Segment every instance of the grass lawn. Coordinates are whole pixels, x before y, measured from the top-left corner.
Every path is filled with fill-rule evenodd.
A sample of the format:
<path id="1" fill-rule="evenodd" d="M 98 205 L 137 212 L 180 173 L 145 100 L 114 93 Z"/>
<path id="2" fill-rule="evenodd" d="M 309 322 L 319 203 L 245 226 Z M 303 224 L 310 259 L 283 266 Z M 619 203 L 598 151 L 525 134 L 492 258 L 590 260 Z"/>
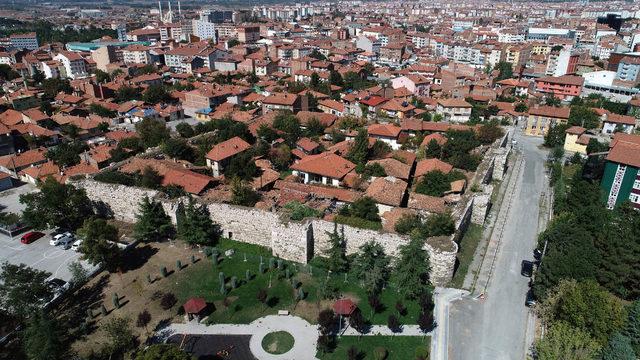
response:
<path id="1" fill-rule="evenodd" d="M 474 254 L 482 237 L 483 230 L 482 226 L 475 224 L 471 224 L 461 241 L 457 255 L 458 266 L 454 275 L 450 283 L 450 286 L 456 288 L 461 288 L 463 285 L 464 279 L 469 269 L 470 264 L 473 260 Z"/>
<path id="2" fill-rule="evenodd" d="M 283 354 L 289 351 L 293 346 L 295 341 L 292 335 L 285 331 L 279 331 L 277 332 L 269 333 L 264 337 L 262 341 L 262 345 L 263 349 L 269 353 L 278 355 L 279 354 Z"/>
<path id="3" fill-rule="evenodd" d="M 415 324 L 421 308 L 417 301 L 404 301 L 391 285 L 383 290 L 380 296 L 382 305 L 377 313 L 373 313 L 367 299 L 366 291 L 360 286 L 359 282 L 351 277 L 338 274 L 327 276 L 327 272 L 323 270 L 320 259 L 316 259 L 309 265 L 283 261 L 281 269 L 269 269 L 271 256 L 270 251 L 263 247 L 224 239 L 217 247 L 222 255 L 228 249 L 234 249 L 235 253 L 230 257 L 221 256 L 222 260 L 215 267 L 211 259 L 200 261 L 168 277 L 171 288 L 181 304 L 192 297 L 201 297 L 214 304 L 214 308 L 207 321 L 211 323 L 249 323 L 258 318 L 276 313 L 283 308 L 315 324 L 319 311 L 332 306 L 333 301 L 323 299 L 323 289 L 330 288 L 336 289 L 332 293 L 351 298 L 357 303 L 365 318 L 373 324 L 386 324 L 390 314 L 397 315 L 396 303 L 399 299 L 406 308 L 405 315 L 399 317 L 401 324 Z M 218 272 L 224 272 L 227 295 L 222 295 Z M 267 300 L 262 304 L 258 299 L 258 292 L 262 289 L 267 290 Z M 292 280 L 286 278 L 287 268 L 291 278 L 301 285 L 297 289 L 292 286 Z M 231 277 L 236 277 L 239 286 L 235 289 L 231 288 Z M 261 255 L 265 272 L 260 275 L 259 270 Z M 299 289 L 304 292 L 304 300 L 298 301 Z M 246 280 L 246 270 L 250 270 L 250 280 Z"/>
<path id="4" fill-rule="evenodd" d="M 382 347 L 386 349 L 388 353 L 387 360 L 411 360 L 416 359 L 416 348 L 420 347 L 422 351 L 430 349 L 430 337 L 400 336 L 364 336 L 360 337 L 354 336 L 343 336 L 337 340 L 337 348 L 331 353 L 323 354 L 318 352 L 316 356 L 320 359 L 325 360 L 342 360 L 348 358 L 347 353 L 349 349 L 353 346 L 361 353 L 359 359 L 366 360 L 375 359 L 373 354 L 375 347 Z"/>

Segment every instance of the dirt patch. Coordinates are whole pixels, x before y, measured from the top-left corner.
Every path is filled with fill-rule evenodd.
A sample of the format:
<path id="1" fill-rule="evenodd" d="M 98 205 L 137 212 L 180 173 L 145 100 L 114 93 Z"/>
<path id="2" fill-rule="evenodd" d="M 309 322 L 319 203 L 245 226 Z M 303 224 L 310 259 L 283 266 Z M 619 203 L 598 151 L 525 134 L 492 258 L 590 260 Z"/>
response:
<path id="1" fill-rule="evenodd" d="M 311 323 L 316 323 L 320 312 L 325 309 L 329 309 L 333 306 L 333 301 L 329 300 L 322 300 L 319 302 L 309 302 L 304 300 L 297 303 L 296 307 L 292 312 L 292 314 L 303 318 Z"/>
<path id="2" fill-rule="evenodd" d="M 125 263 L 128 267 L 119 272 L 111 274 L 105 271 L 99 274 L 81 288 L 59 307 L 57 314 L 78 335 L 69 337 L 76 340 L 69 346 L 81 356 L 85 356 L 99 349 L 107 340 L 99 329 L 102 322 L 117 317 L 126 317 L 130 319 L 133 332 L 140 342 L 144 341 L 160 323 L 165 323 L 178 319 L 177 310 L 182 304 L 176 303 L 168 310 L 164 310 L 160 304 L 162 297 L 170 287 L 174 273 L 178 271 L 176 261 L 180 260 L 184 268 L 191 266 L 191 256 L 194 255 L 196 261 L 202 261 L 205 255 L 179 242 L 174 245 L 166 243 L 138 244 L 126 254 Z M 145 309 L 151 314 L 151 322 L 145 327 L 136 327 L 137 315 Z M 83 335 L 79 329 L 89 314 L 89 308 L 92 314 L 87 331 Z M 160 270 L 164 266 L 169 273 L 166 278 L 162 276 Z M 116 308 L 113 298 L 116 293 L 121 307 Z M 101 309 L 103 304 L 108 314 L 103 315 Z"/>

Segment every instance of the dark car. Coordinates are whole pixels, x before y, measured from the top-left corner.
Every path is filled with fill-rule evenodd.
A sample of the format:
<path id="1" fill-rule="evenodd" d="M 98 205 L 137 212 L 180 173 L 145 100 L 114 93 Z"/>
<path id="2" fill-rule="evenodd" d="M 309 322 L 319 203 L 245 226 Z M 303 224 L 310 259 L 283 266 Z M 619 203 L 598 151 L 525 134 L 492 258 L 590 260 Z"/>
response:
<path id="1" fill-rule="evenodd" d="M 534 259 L 537 261 L 535 262 L 540 262 L 540 261 L 542 258 L 542 251 L 538 249 L 534 249 L 533 253 Z"/>
<path id="2" fill-rule="evenodd" d="M 529 307 L 536 305 L 536 301 L 534 293 L 532 288 L 529 288 L 527 293 L 526 296 L 525 304 L 528 308 Z"/>
<path id="3" fill-rule="evenodd" d="M 21 238 L 21 243 L 25 244 L 29 244 L 40 238 L 44 236 L 44 234 L 40 232 L 34 231 L 24 234 Z"/>
<path id="4" fill-rule="evenodd" d="M 521 274 L 524 276 L 528 277 L 532 277 L 534 268 L 534 263 L 530 261 L 526 260 L 524 260 L 522 261 L 521 270 Z"/>

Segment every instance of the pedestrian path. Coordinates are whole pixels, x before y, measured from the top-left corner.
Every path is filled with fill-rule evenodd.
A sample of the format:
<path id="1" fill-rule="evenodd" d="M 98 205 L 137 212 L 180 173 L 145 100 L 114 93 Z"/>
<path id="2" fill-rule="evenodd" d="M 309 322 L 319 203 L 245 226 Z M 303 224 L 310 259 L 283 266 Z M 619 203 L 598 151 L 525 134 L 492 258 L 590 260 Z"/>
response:
<path id="1" fill-rule="evenodd" d="M 311 324 L 302 318 L 294 316 L 269 315 L 258 319 L 249 324 L 215 324 L 207 325 L 193 321 L 185 323 L 173 323 L 161 331 L 160 335 L 165 338 L 178 334 L 203 335 L 251 335 L 250 344 L 250 350 L 257 359 L 262 360 L 310 360 L 315 359 L 319 331 L 316 325 Z M 403 325 L 400 332 L 393 333 L 386 325 L 372 325 L 367 333 L 362 334 L 348 326 L 340 336 L 430 336 L 432 332 L 426 333 L 422 332 L 418 325 Z M 267 334 L 279 331 L 286 331 L 294 337 L 294 347 L 286 353 L 281 355 L 268 354 L 262 347 L 262 340 Z"/>

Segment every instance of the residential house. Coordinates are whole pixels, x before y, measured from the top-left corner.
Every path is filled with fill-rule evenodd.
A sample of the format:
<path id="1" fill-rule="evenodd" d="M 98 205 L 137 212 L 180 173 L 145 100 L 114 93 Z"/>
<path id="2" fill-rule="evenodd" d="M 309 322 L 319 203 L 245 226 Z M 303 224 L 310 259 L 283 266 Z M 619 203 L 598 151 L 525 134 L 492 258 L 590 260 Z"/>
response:
<path id="1" fill-rule="evenodd" d="M 212 173 L 214 177 L 219 177 L 223 172 L 225 167 L 234 156 L 243 152 L 251 148 L 251 145 L 239 137 L 235 137 L 217 144 L 205 155 L 207 166 L 212 169 Z"/>
<path id="2" fill-rule="evenodd" d="M 559 124 L 566 124 L 568 121 L 570 113 L 570 108 L 565 107 L 540 106 L 529 109 L 529 114 L 526 125 L 525 134 L 533 136 L 545 136 L 550 128 Z"/>
<path id="3" fill-rule="evenodd" d="M 263 113 L 276 110 L 287 110 L 296 113 L 300 111 L 308 111 L 308 97 L 294 94 L 284 93 L 273 93 L 265 98 L 262 103 L 262 109 Z"/>
<path id="4" fill-rule="evenodd" d="M 472 105 L 465 100 L 460 98 L 450 98 L 446 99 L 438 99 L 436 107 L 436 113 L 442 115 L 445 120 L 446 121 L 458 123 L 465 123 L 469 121 L 471 115 Z"/>
<path id="5" fill-rule="evenodd" d="M 587 154 L 586 148 L 591 137 L 586 134 L 586 129 L 582 127 L 578 126 L 572 126 L 565 131 L 565 136 L 564 147 L 565 151 L 573 153 L 573 152 L 578 153 L 585 155 Z"/>
<path id="6" fill-rule="evenodd" d="M 379 140 L 387 144 L 394 150 L 400 149 L 401 145 L 398 141 L 401 130 L 399 126 L 391 124 L 373 124 L 368 126 L 367 131 L 369 137 L 374 139 Z"/>
<path id="7" fill-rule="evenodd" d="M 611 135 L 616 132 L 623 132 L 629 134 L 633 133 L 636 127 L 636 119 L 632 116 L 624 115 L 620 115 L 615 113 L 607 112 L 601 116 L 602 122 L 602 134 L 607 135 Z"/>
<path id="8" fill-rule="evenodd" d="M 345 159 L 331 152 L 327 152 L 319 154 L 307 156 L 289 167 L 293 170 L 293 175 L 300 177 L 305 184 L 315 183 L 319 183 L 332 186 L 339 187 L 345 176 L 354 170 L 356 165 Z"/>

